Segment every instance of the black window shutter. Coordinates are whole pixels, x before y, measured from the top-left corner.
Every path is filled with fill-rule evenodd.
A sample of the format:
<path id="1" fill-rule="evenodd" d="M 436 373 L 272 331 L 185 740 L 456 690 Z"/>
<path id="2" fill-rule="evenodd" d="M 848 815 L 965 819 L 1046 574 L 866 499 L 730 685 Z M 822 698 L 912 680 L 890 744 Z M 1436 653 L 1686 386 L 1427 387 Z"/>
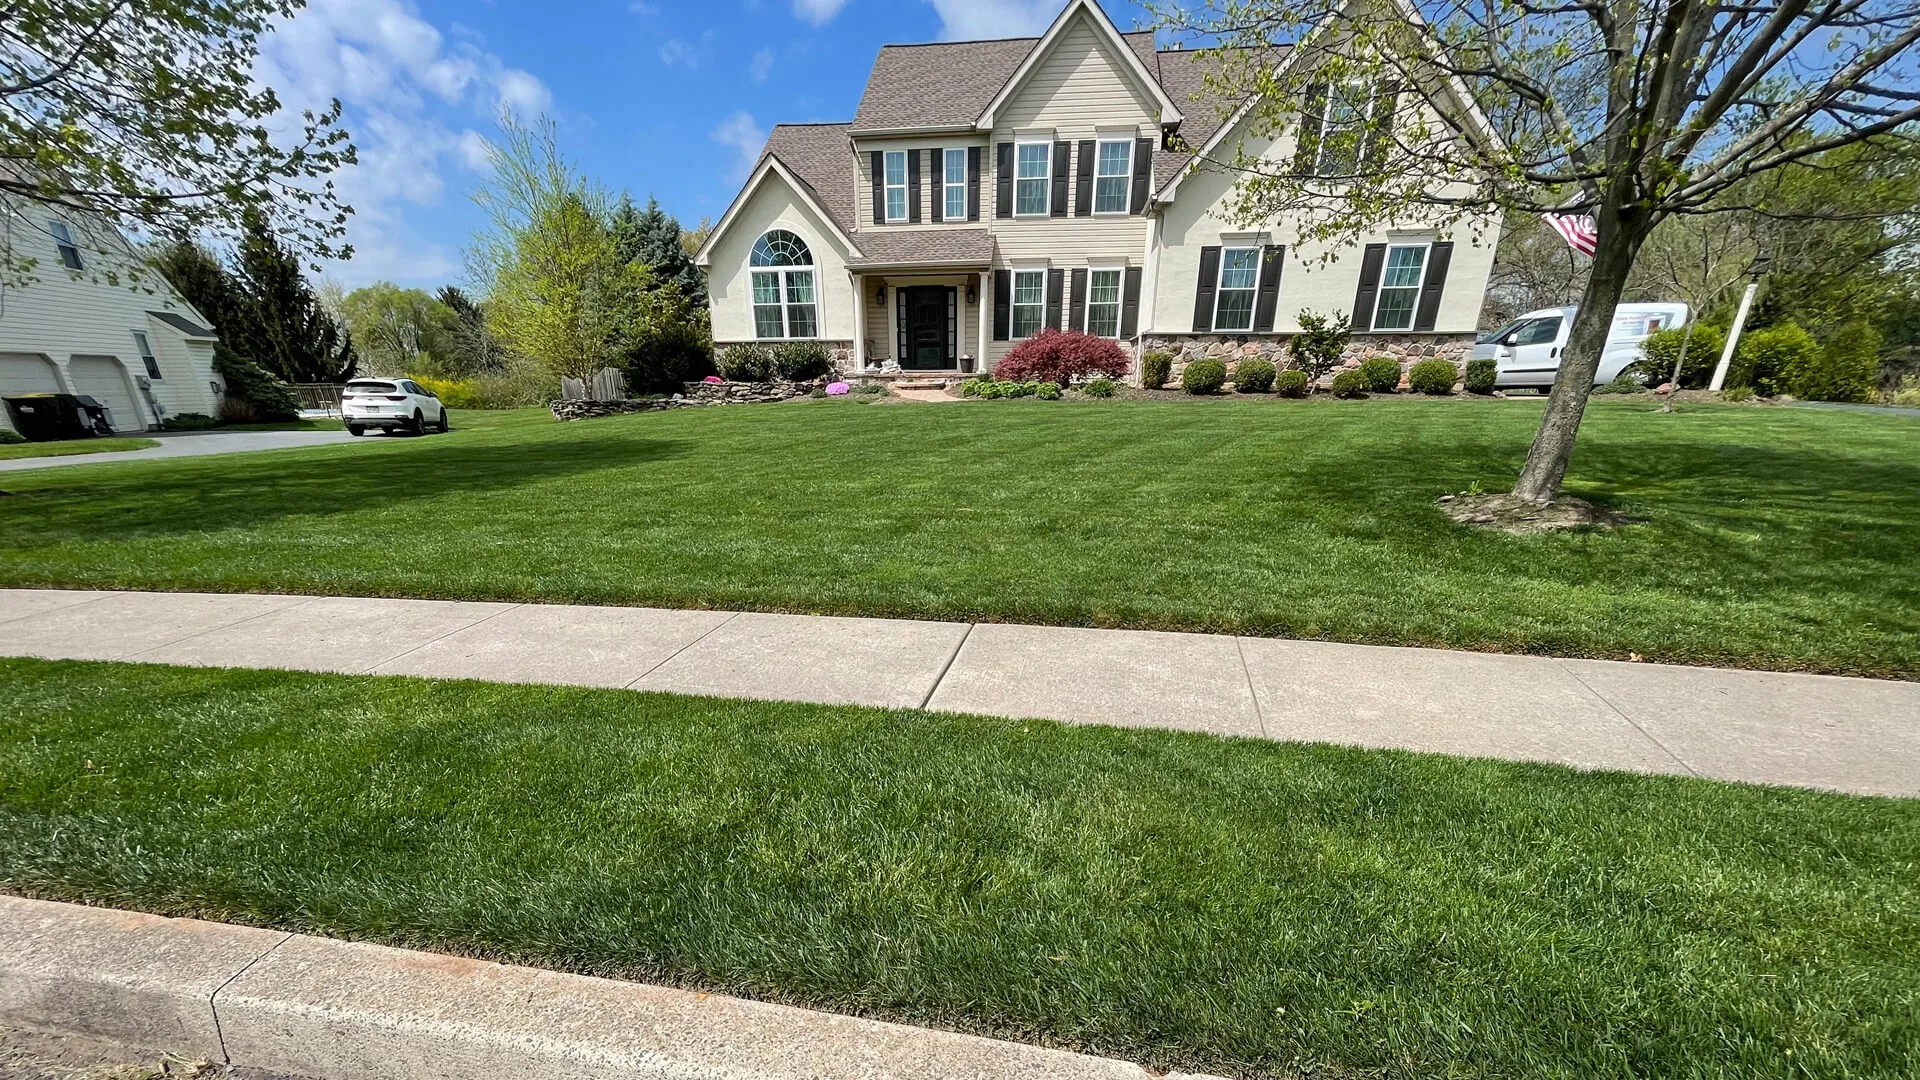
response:
<path id="1" fill-rule="evenodd" d="M 871 178 L 873 223 L 877 225 L 886 224 L 885 208 L 884 177 L 884 153 L 879 151 L 875 151 L 870 154 L 871 162 Z"/>
<path id="2" fill-rule="evenodd" d="M 1274 327 L 1279 287 L 1282 274 L 1285 245 L 1263 245 L 1254 320 L 1253 331 L 1263 333 L 1271 332 Z"/>
<path id="3" fill-rule="evenodd" d="M 1013 216 L 1014 206 L 1014 143 L 1001 143 L 997 145 L 996 180 L 996 218 L 1009 218 Z"/>
<path id="4" fill-rule="evenodd" d="M 1204 246 L 1201 250 L 1193 325 L 1193 331 L 1197 333 L 1211 333 L 1221 252 L 1221 246 Z"/>
<path id="5" fill-rule="evenodd" d="M 1052 159 L 1052 192 L 1050 212 L 1052 217 L 1067 217 L 1068 188 L 1071 144 L 1067 142 L 1057 142 L 1053 144 Z"/>
<path id="6" fill-rule="evenodd" d="M 1142 283 L 1142 269 L 1138 267 L 1131 267 L 1125 270 L 1124 279 L 1120 334 L 1124 338 L 1132 338 L 1138 334 L 1138 315 Z"/>
<path id="7" fill-rule="evenodd" d="M 1154 142 L 1148 138 L 1140 138 L 1135 140 L 1130 213 L 1137 215 L 1145 213 L 1150 193 Z"/>
<path id="8" fill-rule="evenodd" d="M 1065 271 L 1058 268 L 1047 271 L 1047 291 L 1044 328 L 1054 329 L 1059 327 L 1062 309 Z"/>
<path id="9" fill-rule="evenodd" d="M 945 166 L 945 150 L 937 148 L 928 151 L 930 164 L 929 183 L 931 191 L 930 210 L 930 221 L 938 224 L 945 220 L 946 177 Z"/>
<path id="10" fill-rule="evenodd" d="M 1077 177 L 1075 203 L 1075 216 L 1088 216 L 1092 214 L 1093 186 L 1095 168 L 1094 161 L 1096 143 L 1092 140 L 1082 140 L 1078 145 Z"/>
<path id="11" fill-rule="evenodd" d="M 1378 169 L 1390 146 L 1392 118 L 1397 104 L 1398 88 L 1389 86 L 1383 89 L 1374 100 L 1368 122 L 1368 134 L 1361 158 L 1361 165 Z"/>
<path id="12" fill-rule="evenodd" d="M 1326 84 L 1313 84 L 1308 89 L 1303 99 L 1299 118 L 1294 165 L 1295 173 L 1302 175 L 1312 175 L 1316 170 L 1317 159 L 1327 91 Z"/>
<path id="13" fill-rule="evenodd" d="M 1071 293 L 1068 304 L 1068 328 L 1076 332 L 1083 332 L 1087 329 L 1086 322 L 1086 302 L 1090 271 L 1086 268 L 1076 268 L 1071 271 Z"/>
<path id="14" fill-rule="evenodd" d="M 1436 325 L 1439 304 L 1441 300 L 1453 248 L 1453 242 L 1435 242 L 1431 246 L 1413 327 L 1414 331 L 1432 331 Z"/>
<path id="15" fill-rule="evenodd" d="M 1001 269 L 993 272 L 993 292 L 994 322 L 993 337 L 995 341 L 1008 341 L 1011 335 L 1011 306 L 1012 274 L 1010 270 Z"/>
<path id="16" fill-rule="evenodd" d="M 980 217 L 980 186 L 982 158 L 981 147 L 970 147 L 967 151 L 968 168 L 967 221 L 978 221 Z"/>
<path id="17" fill-rule="evenodd" d="M 1351 323 L 1353 330 L 1361 332 L 1371 332 L 1376 297 L 1387 245 L 1383 244 L 1370 244 L 1365 247 L 1360 277 L 1357 289 Z"/>
<path id="18" fill-rule="evenodd" d="M 908 224 L 919 224 L 922 219 L 922 202 L 921 167 L 922 151 L 912 150 L 907 152 L 908 178 Z"/>

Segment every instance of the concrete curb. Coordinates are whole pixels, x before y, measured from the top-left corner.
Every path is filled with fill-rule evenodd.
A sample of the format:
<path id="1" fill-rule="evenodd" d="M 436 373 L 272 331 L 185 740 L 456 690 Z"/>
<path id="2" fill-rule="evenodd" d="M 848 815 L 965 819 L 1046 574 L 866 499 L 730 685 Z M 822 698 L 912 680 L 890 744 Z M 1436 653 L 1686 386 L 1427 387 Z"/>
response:
<path id="1" fill-rule="evenodd" d="M 190 1054 L 248 1069 L 328 1080 L 460 1080 L 487 1075 L 550 1080 L 1142 1080 L 1153 1075 L 1138 1065 L 1010 1042 L 679 990 L 251 928 L 0 896 L 0 1026 L 104 1040 L 133 1048 Z"/>

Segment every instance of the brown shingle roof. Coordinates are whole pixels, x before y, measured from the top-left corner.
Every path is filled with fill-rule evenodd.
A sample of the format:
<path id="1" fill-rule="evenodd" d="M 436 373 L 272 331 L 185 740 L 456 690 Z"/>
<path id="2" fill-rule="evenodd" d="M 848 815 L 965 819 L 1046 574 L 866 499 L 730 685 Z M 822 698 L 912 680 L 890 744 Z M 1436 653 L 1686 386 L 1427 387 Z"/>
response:
<path id="1" fill-rule="evenodd" d="M 985 228 L 960 229 L 877 231 L 863 233 L 857 238 L 863 257 L 851 260 L 849 265 L 855 268 L 872 268 L 899 265 L 924 265 L 985 266 L 990 264 L 994 251 L 993 238 Z"/>
<path id="2" fill-rule="evenodd" d="M 774 155 L 809 187 L 809 192 L 823 207 L 842 231 L 851 235 L 856 220 L 855 203 L 854 159 L 848 141 L 848 123 L 833 124 L 781 124 L 773 128 L 762 156 Z"/>
<path id="3" fill-rule="evenodd" d="M 959 126 L 973 123 L 1041 39 L 1036 37 L 881 47 L 851 128 L 856 133 L 919 127 Z M 1150 73 L 1156 73 L 1157 64 L 1151 31 L 1122 35 Z"/>
<path id="4" fill-rule="evenodd" d="M 1184 115 L 1179 131 L 1180 140 L 1189 152 L 1160 151 L 1154 159 L 1154 182 L 1156 191 L 1177 177 L 1196 151 L 1205 144 L 1232 115 L 1237 105 L 1206 92 L 1204 77 L 1208 70 L 1219 71 L 1219 61 L 1196 52 L 1170 50 L 1159 53 L 1159 76 L 1163 88 Z M 1284 48 L 1271 48 L 1271 62 L 1277 64 L 1285 55 Z"/>

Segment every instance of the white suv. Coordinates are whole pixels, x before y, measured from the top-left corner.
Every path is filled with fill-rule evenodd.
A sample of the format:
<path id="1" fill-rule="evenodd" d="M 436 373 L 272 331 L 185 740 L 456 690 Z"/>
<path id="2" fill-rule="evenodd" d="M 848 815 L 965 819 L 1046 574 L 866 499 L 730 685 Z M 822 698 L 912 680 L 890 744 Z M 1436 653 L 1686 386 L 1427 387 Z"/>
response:
<path id="1" fill-rule="evenodd" d="M 390 432 L 400 430 L 415 435 L 423 434 L 429 425 L 442 434 L 450 428 L 448 411 L 434 394 L 408 379 L 368 379 L 351 380 L 342 391 L 342 411 L 346 430 L 353 436 L 361 436 L 369 428 L 381 428 Z"/>

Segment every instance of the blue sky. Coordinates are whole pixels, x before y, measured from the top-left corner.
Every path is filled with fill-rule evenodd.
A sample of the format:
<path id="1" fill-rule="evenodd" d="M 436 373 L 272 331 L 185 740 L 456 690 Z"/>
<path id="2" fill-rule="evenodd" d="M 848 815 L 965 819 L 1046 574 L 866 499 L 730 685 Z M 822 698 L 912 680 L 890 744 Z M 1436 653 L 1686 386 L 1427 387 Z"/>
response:
<path id="1" fill-rule="evenodd" d="M 357 257 L 327 268 L 327 276 L 350 288 L 381 279 L 429 288 L 464 278 L 461 251 L 479 219 L 467 195 L 484 176 L 484 141 L 503 102 L 525 117 L 545 113 L 558 123 L 562 149 L 594 178 L 643 202 L 650 192 L 686 224 L 722 214 L 773 123 L 851 120 L 876 50 L 884 43 L 1028 35 L 1042 31 L 1066 0 L 604 0 L 538 3 L 515 0 L 309 0 L 309 6 L 264 43 L 257 76 L 294 108 L 321 106 L 339 96 L 362 163 L 337 179 L 356 214 L 349 231 Z M 1118 25 L 1127 30 L 1146 17 L 1130 0 L 1102 0 Z"/>

